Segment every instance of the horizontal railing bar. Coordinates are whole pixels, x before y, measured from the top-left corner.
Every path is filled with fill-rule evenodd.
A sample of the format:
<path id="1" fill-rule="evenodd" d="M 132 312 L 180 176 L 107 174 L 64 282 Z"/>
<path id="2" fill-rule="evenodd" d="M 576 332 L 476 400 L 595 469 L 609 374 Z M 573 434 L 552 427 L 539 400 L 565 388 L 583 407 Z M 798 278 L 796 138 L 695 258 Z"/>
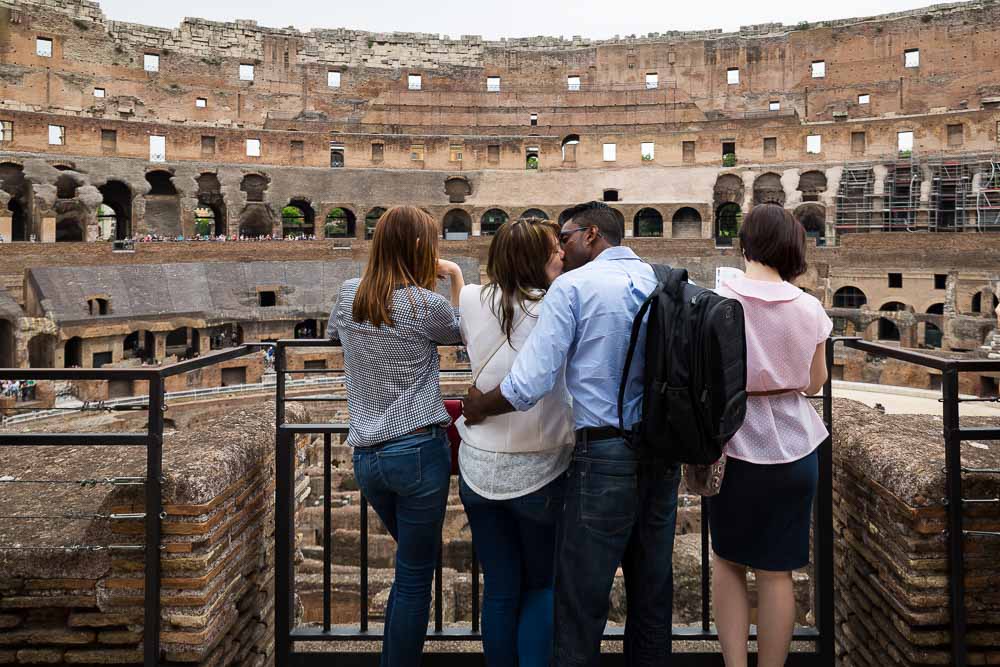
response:
<path id="1" fill-rule="evenodd" d="M 310 369 L 289 369 L 285 368 L 282 372 L 286 374 L 343 374 L 345 369 L 333 368 L 329 369 L 325 368 L 321 369 L 316 368 Z"/>
<path id="2" fill-rule="evenodd" d="M 342 347 L 336 344 L 332 339 L 322 338 L 314 338 L 312 339 L 278 339 L 277 345 L 284 348 L 305 347 Z"/>
<path id="3" fill-rule="evenodd" d="M 899 348 L 873 343 L 857 338 L 838 338 L 837 340 L 842 341 L 845 347 L 856 349 L 881 356 L 892 358 L 943 371 L 953 368 L 957 360 L 950 360 Z M 996 367 L 1000 371 L 1000 364 Z"/>
<path id="4" fill-rule="evenodd" d="M 962 534 L 969 536 L 981 536 L 996 537 L 1000 537 L 1000 532 L 990 531 L 985 531 L 965 530 Z"/>
<path id="5" fill-rule="evenodd" d="M 283 424 L 278 427 L 279 431 L 283 431 L 295 434 L 313 434 L 336 433 L 347 433 L 350 425 L 342 423 L 335 424 L 330 422 L 329 424 Z"/>
<path id="6" fill-rule="evenodd" d="M 963 427 L 958 429 L 958 437 L 962 440 L 1000 440 L 1000 428 L 978 427 Z"/>
<path id="7" fill-rule="evenodd" d="M 286 397 L 283 401 L 287 403 L 290 402 L 342 402 L 348 399 L 345 397 L 313 397 L 291 398 Z"/>
<path id="8" fill-rule="evenodd" d="M 336 654 L 334 661 L 329 653 L 313 652 L 292 652 L 287 667 L 328 667 L 332 664 L 342 667 L 371 667 L 379 664 L 380 654 L 372 652 L 344 652 Z M 452 653 L 438 652 L 424 652 L 422 663 L 436 667 L 486 667 L 485 657 L 482 652 L 475 653 L 457 652 Z M 674 650 L 666 663 L 673 667 L 703 667 L 707 665 L 721 665 L 722 658 L 718 652 L 682 652 Z M 785 662 L 785 667 L 815 667 L 827 664 L 821 661 L 817 652 L 791 652 Z M 604 652 L 601 656 L 601 665 L 605 667 L 626 667 L 624 654 Z M 756 654 L 750 653 L 750 665 L 756 665 Z"/>
<path id="9" fill-rule="evenodd" d="M 0 433 L 0 447 L 5 446 L 146 446 L 152 442 L 152 436 L 143 433 Z"/>
<path id="10" fill-rule="evenodd" d="M 362 632 L 355 626 L 333 625 L 328 632 L 319 627 L 302 627 L 293 629 L 289 635 L 292 642 L 310 641 L 330 642 L 353 641 L 380 641 L 384 638 L 381 630 Z M 465 627 L 451 627 L 436 631 L 427 631 L 426 640 L 474 641 L 481 640 L 481 633 L 476 633 Z M 673 627 L 673 637 L 678 640 L 705 641 L 718 641 L 718 633 L 713 625 L 707 633 L 699 627 Z M 818 629 L 810 627 L 796 627 L 793 637 L 793 641 L 817 641 L 819 637 Z M 610 626 L 605 629 L 603 640 L 620 640 L 624 635 L 624 627 Z M 751 626 L 749 640 L 756 640 L 756 626 Z"/>
<path id="11" fill-rule="evenodd" d="M 165 378 L 196 370 L 219 363 L 249 355 L 267 348 L 269 344 L 257 343 L 248 343 L 238 347 L 212 353 L 192 359 L 165 366 L 159 369 L 160 377 Z"/>
<path id="12" fill-rule="evenodd" d="M 963 473 L 984 474 L 1000 474 L 1000 468 L 982 468 L 966 467 L 962 467 L 961 470 Z"/>

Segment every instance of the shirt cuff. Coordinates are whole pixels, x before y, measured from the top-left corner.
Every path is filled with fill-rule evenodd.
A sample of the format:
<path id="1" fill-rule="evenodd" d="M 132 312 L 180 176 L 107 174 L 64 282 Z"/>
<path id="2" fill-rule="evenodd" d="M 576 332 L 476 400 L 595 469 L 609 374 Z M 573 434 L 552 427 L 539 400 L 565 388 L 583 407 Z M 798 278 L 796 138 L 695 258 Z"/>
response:
<path id="1" fill-rule="evenodd" d="M 532 408 L 534 404 L 519 395 L 512 382 L 509 375 L 503 381 L 500 386 L 500 391 L 504 398 L 518 411 L 524 412 Z"/>

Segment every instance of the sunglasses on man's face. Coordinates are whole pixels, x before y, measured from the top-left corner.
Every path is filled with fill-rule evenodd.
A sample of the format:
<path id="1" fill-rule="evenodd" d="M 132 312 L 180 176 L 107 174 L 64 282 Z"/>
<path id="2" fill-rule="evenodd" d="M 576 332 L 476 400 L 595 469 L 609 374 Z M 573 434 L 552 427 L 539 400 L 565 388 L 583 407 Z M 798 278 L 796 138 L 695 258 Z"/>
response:
<path id="1" fill-rule="evenodd" d="M 585 231 L 586 228 L 581 228 L 577 228 L 573 230 L 561 231 L 558 236 L 560 245 L 565 246 L 569 241 L 573 234 L 581 231 Z"/>

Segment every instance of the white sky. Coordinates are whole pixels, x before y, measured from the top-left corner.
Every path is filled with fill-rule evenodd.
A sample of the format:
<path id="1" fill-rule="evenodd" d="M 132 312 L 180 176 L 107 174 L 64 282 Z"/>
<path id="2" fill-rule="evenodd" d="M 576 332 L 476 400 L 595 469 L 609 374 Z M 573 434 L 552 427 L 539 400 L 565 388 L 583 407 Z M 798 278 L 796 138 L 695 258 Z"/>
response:
<path id="1" fill-rule="evenodd" d="M 278 3 L 268 0 L 173 0 L 169 2 L 137 2 L 133 0 L 98 0 L 107 18 L 173 28 L 186 16 L 222 21 L 251 18 L 266 27 L 327 28 L 349 28 L 380 32 L 401 31 L 438 33 L 456 38 L 464 34 L 477 34 L 489 39 L 540 35 L 601 38 L 658 32 L 718 28 L 733 32 L 743 25 L 770 22 L 793 24 L 804 21 L 858 17 L 918 8 L 932 3 L 918 0 L 882 0 L 875 3 L 858 0 L 818 3 L 784 0 L 765 3 L 748 0 L 716 0 L 707 7 L 695 2 L 668 3 L 661 0 L 434 0 L 324 0 L 288 0 Z"/>

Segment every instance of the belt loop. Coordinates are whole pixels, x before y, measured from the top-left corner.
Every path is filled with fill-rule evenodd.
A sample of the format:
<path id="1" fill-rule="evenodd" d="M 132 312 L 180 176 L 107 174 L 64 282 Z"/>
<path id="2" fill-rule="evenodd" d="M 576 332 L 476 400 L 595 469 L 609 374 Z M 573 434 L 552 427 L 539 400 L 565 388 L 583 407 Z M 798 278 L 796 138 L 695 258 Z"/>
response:
<path id="1" fill-rule="evenodd" d="M 582 451 L 583 454 L 588 454 L 588 449 L 589 442 L 588 429 L 584 428 L 581 435 Z"/>

